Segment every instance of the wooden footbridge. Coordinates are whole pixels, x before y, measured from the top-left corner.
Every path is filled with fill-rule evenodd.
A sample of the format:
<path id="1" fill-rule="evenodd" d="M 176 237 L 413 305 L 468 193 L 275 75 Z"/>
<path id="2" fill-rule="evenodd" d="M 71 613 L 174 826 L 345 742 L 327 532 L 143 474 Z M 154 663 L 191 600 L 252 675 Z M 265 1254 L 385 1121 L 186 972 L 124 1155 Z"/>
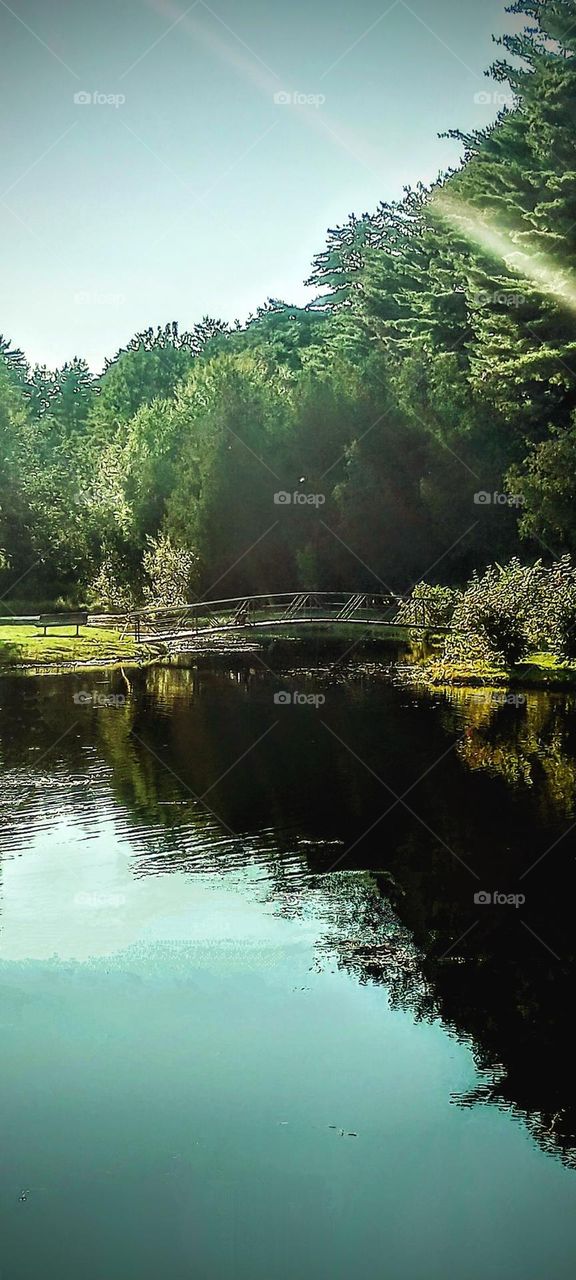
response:
<path id="1" fill-rule="evenodd" d="M 343 592 L 300 592 L 260 595 L 205 601 L 169 608 L 152 606 L 134 611 L 126 617 L 124 632 L 132 630 L 136 641 L 156 640 L 170 646 L 228 633 L 273 631 L 290 632 L 297 628 L 315 626 L 381 628 L 400 634 L 421 634 L 431 630 L 440 630 L 429 617 L 426 602 L 411 600 L 409 605 L 401 596 Z"/>

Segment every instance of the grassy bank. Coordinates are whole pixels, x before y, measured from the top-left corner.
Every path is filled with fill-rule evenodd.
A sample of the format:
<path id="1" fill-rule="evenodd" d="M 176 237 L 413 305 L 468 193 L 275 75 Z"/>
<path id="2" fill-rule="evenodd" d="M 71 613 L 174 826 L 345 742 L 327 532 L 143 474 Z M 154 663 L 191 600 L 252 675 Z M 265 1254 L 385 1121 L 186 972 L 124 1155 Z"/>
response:
<path id="1" fill-rule="evenodd" d="M 436 687 L 442 685 L 479 687 L 484 686 L 539 689 L 558 688 L 576 688 L 576 664 L 562 662 L 550 654 L 537 653 L 512 667 L 504 667 L 481 662 L 451 663 L 434 657 L 421 664 L 411 666 L 404 671 L 410 680 Z"/>
<path id="2" fill-rule="evenodd" d="M 115 662 L 137 661 L 152 657 L 154 652 L 148 645 L 136 643 L 129 635 L 121 639 L 118 631 L 96 627 L 81 628 L 81 634 L 76 636 L 71 626 L 51 629 L 45 638 L 36 625 L 0 627 L 0 672 L 21 667 L 58 667 L 72 664 L 109 665 Z"/>

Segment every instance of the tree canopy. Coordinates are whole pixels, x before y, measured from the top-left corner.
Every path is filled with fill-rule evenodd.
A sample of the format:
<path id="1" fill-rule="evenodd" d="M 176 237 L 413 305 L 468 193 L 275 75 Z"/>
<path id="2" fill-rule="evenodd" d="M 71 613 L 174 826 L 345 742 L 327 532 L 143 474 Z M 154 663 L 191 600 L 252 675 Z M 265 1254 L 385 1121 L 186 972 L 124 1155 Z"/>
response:
<path id="1" fill-rule="evenodd" d="M 370 213 L 354 214 L 330 231 L 310 270 L 316 298 L 304 309 L 271 299 L 242 326 L 205 317 L 190 333 L 171 323 L 139 333 L 94 376 L 80 356 L 56 370 L 31 368 L 19 348 L 0 337 L 0 589 L 16 595 L 95 599 L 107 573 L 111 596 L 142 595 L 145 564 L 157 566 L 164 547 L 175 564 L 193 563 L 195 592 L 227 595 L 292 587 L 409 588 L 423 577 L 456 585 L 496 560 L 518 555 L 532 561 L 576 551 L 576 26 L 576 0 L 519 0 L 510 11 L 527 19 L 523 32 L 498 41 L 499 56 L 489 73 L 506 87 L 508 103 L 491 126 L 470 135 L 453 130 L 463 147 L 463 163 L 428 188 L 420 185 Z"/>

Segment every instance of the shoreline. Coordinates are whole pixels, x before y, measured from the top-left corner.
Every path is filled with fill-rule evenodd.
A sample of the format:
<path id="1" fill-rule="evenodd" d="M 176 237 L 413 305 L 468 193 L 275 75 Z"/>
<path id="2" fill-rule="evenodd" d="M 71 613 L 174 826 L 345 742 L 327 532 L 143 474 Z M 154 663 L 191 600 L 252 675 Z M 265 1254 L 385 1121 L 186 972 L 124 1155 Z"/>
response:
<path id="1" fill-rule="evenodd" d="M 0 675 L 70 674 L 75 672 L 112 671 L 123 667 L 138 670 L 157 663 L 177 666 L 186 661 L 215 658 L 248 659 L 259 652 L 291 665 L 294 657 L 304 658 L 308 669 L 321 666 L 323 657 L 330 663 L 330 651 L 335 657 L 343 637 L 326 637 L 323 654 L 318 651 L 319 636 L 307 643 L 303 638 L 278 634 L 263 645 L 253 643 L 255 637 L 210 639 L 170 650 L 163 643 L 139 642 L 111 628 L 91 625 L 78 638 L 61 628 L 44 637 L 32 627 L 0 627 Z M 354 646 L 360 665 L 390 670 L 391 665 L 401 683 L 431 690 L 441 687 L 500 688 L 546 690 L 576 690 L 576 664 L 561 661 L 546 653 L 536 653 L 514 667 L 505 668 L 479 662 L 447 663 L 438 656 L 407 648 L 401 659 L 397 649 L 393 659 L 390 651 L 397 645 L 382 643 L 380 637 L 366 636 L 363 643 Z"/>
<path id="2" fill-rule="evenodd" d="M 140 667 L 160 658 L 164 652 L 160 647 L 149 642 L 138 643 L 130 637 L 121 637 L 118 631 L 109 627 L 86 626 L 79 636 L 70 633 L 70 627 L 53 628 L 47 636 L 39 634 L 37 626 L 33 625 L 10 625 L 0 627 L 0 675 L 53 674 L 93 669 L 102 670 L 128 665 Z"/>
<path id="3" fill-rule="evenodd" d="M 479 662 L 461 663 L 447 663 L 437 659 L 430 659 L 420 664 L 408 663 L 403 666 L 400 673 L 406 683 L 432 689 L 441 687 L 480 688 L 504 688 L 548 691 L 576 689 L 576 664 L 562 663 L 549 654 L 534 654 L 530 659 L 510 668 L 494 667 Z"/>

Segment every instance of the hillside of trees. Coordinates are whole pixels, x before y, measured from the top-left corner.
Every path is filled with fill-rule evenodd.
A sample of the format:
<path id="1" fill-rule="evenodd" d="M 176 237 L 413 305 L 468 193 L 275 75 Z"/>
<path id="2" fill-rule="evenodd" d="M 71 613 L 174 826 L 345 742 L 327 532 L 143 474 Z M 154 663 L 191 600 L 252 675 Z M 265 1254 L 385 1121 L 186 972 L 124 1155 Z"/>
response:
<path id="1" fill-rule="evenodd" d="M 181 333 L 175 323 L 139 334 L 95 377 L 80 357 L 56 371 L 30 366 L 16 344 L 0 339 L 0 593 L 11 598 L 121 604 L 153 595 L 164 563 L 184 565 L 193 595 L 224 596 L 307 587 L 409 590 L 423 575 L 430 581 L 460 584 L 477 568 L 518 555 L 527 563 L 576 551 L 576 0 L 519 0 L 510 10 L 525 17 L 524 34 L 501 39 L 492 75 L 513 93 L 513 103 L 484 131 L 463 136 L 463 164 L 429 189 L 419 187 L 332 230 L 311 267 L 314 301 L 304 310 L 271 300 L 243 327 L 207 318 L 191 332 Z"/>

